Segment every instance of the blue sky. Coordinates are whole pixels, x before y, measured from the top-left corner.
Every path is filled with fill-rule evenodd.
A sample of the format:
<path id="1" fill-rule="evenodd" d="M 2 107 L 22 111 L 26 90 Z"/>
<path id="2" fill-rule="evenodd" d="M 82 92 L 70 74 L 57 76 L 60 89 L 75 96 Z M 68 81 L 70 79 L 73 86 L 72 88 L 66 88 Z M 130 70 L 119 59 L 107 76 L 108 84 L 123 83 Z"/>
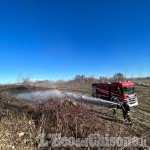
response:
<path id="1" fill-rule="evenodd" d="M 0 79 L 0 83 L 15 82 L 19 76 L 30 76 L 31 78 L 42 79 L 51 79 L 56 80 L 61 78 L 66 79 L 71 78 L 77 74 L 83 74 L 87 76 L 92 75 L 97 76 L 112 76 L 114 73 L 121 72 L 128 76 L 150 76 L 150 0 L 66 0 L 4 0 L 6 1 L 0 0 Z"/>

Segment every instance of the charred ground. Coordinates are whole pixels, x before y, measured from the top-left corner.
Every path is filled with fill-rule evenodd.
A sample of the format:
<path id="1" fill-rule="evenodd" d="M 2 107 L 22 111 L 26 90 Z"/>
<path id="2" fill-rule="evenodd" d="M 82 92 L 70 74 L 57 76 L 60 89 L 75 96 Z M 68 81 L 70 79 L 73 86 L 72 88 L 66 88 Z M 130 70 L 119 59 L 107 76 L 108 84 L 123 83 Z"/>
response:
<path id="1" fill-rule="evenodd" d="M 67 97 L 60 99 L 56 99 L 39 105 L 39 104 L 30 103 L 20 100 L 15 99 L 8 96 L 6 96 L 6 92 L 23 92 L 36 90 L 43 89 L 47 90 L 47 87 L 43 88 L 43 86 L 11 86 L 9 85 L 1 87 L 0 94 L 0 132 L 0 137 L 2 137 L 0 141 L 0 149 L 37 149 L 39 145 L 39 138 L 38 138 L 41 133 L 49 134 L 50 133 L 60 133 L 64 136 L 68 137 L 72 136 L 76 138 L 86 138 L 89 134 L 98 133 L 103 135 L 108 134 L 111 136 L 120 136 L 125 137 L 129 136 L 133 137 L 135 136 L 139 137 L 143 137 L 147 139 L 147 144 L 150 145 L 150 122 L 149 118 L 150 112 L 149 105 L 150 87 L 141 84 L 137 84 L 137 90 L 139 90 L 139 106 L 131 110 L 131 115 L 133 119 L 133 127 L 123 124 L 123 120 L 121 111 L 119 111 L 117 119 L 112 116 L 112 110 L 104 107 L 99 106 L 95 106 L 76 101 Z M 82 148 L 73 147 L 72 149 L 80 149 Z M 102 149 L 112 149 L 107 147 Z M 127 149 L 136 149 L 134 148 L 124 148 Z M 92 148 L 89 147 L 89 149 L 94 149 Z M 84 91 L 81 89 L 82 93 Z M 51 145 L 48 146 L 51 147 Z M 139 149 L 139 147 L 136 148 Z"/>

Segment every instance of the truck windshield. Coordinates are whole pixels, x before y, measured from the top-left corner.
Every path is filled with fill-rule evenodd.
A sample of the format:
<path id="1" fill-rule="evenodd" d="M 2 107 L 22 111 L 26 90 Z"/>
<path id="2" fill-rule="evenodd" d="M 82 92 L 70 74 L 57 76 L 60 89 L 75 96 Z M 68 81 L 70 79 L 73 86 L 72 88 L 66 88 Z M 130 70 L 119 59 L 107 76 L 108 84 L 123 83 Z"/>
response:
<path id="1" fill-rule="evenodd" d="M 125 86 L 127 87 L 123 87 L 123 93 L 128 94 L 134 94 L 135 93 L 135 89 L 134 86 Z"/>

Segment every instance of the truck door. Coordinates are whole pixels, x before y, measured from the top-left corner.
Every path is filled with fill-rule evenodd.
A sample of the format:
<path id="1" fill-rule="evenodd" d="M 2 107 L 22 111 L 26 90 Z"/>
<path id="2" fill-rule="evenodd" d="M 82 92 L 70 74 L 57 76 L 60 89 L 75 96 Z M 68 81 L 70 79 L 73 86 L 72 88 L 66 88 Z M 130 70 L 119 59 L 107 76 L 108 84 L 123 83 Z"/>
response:
<path id="1" fill-rule="evenodd" d="M 96 97 L 96 87 L 94 86 L 92 86 L 92 96 Z"/>
<path id="2" fill-rule="evenodd" d="M 109 101 L 111 98 L 111 84 L 108 85 L 109 97 Z"/>

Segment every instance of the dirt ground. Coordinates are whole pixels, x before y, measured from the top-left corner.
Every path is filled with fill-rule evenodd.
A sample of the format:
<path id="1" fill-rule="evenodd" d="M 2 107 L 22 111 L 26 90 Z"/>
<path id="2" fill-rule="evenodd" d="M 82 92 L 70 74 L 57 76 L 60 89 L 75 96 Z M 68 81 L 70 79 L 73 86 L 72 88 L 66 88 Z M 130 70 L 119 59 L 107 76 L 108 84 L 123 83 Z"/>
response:
<path id="1" fill-rule="evenodd" d="M 91 134 L 99 134 L 104 136 L 117 137 L 137 137 L 146 139 L 148 147 L 150 144 L 150 111 L 149 107 L 150 101 L 150 87 L 146 85 L 137 85 L 136 87 L 138 92 L 139 106 L 131 109 L 131 117 L 133 121 L 133 125 L 132 127 L 124 123 L 121 110 L 119 110 L 116 118 L 112 114 L 113 109 L 97 106 L 91 105 L 76 101 L 66 97 L 62 99 L 56 99 L 39 105 L 19 100 L 6 96 L 6 92 L 10 91 L 17 92 L 31 91 L 36 89 L 35 87 L 13 86 L 6 85 L 8 86 L 0 86 L 0 150 L 19 149 L 41 149 L 44 147 L 40 147 L 41 139 L 40 135 L 46 135 L 54 133 L 61 133 L 61 137 L 73 137 L 76 139 L 84 139 Z M 111 147 L 96 147 L 92 148 L 90 145 L 87 147 L 79 147 L 76 145 L 73 147 L 59 148 L 53 148 L 50 139 L 44 139 L 48 141 L 48 148 L 44 149 L 109 149 L 145 149 L 142 147 L 129 147 L 126 145 L 123 147 L 117 147 L 115 146 Z"/>

